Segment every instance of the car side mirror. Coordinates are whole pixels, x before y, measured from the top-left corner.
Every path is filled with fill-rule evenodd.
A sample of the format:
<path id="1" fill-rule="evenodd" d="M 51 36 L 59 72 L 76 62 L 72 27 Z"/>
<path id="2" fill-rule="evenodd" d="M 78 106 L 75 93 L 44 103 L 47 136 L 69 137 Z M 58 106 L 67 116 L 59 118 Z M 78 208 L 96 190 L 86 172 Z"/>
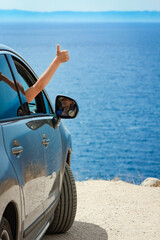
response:
<path id="1" fill-rule="evenodd" d="M 58 117 L 68 119 L 75 118 L 77 115 L 79 111 L 78 105 L 75 100 L 69 97 L 64 96 L 60 95 L 59 94 L 56 98 L 55 105 L 55 110 Z"/>

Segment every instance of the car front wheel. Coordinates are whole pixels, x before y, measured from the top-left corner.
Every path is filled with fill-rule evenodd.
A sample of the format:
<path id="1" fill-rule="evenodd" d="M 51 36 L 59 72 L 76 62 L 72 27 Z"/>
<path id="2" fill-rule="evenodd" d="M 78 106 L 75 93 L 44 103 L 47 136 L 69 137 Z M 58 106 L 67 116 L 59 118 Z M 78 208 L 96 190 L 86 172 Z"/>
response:
<path id="1" fill-rule="evenodd" d="M 13 240 L 12 234 L 11 230 L 10 225 L 7 219 L 3 217 L 1 222 L 0 229 L 0 239 L 3 240 Z"/>
<path id="2" fill-rule="evenodd" d="M 55 212 L 54 218 L 50 226 L 47 231 L 48 234 L 59 233 L 63 233 L 69 230 L 72 225 L 75 218 L 77 206 L 77 195 L 75 181 L 71 170 L 68 164 L 66 163 L 64 176 L 60 199 L 56 209 Z"/>

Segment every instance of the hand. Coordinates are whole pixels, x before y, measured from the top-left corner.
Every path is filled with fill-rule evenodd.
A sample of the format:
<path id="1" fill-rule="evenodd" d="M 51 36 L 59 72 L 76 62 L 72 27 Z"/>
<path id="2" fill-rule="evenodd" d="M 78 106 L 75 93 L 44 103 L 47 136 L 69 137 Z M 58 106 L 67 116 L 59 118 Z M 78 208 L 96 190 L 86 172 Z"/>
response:
<path id="1" fill-rule="evenodd" d="M 63 63 L 68 61 L 69 59 L 69 55 L 67 50 L 65 50 L 61 51 L 60 48 L 59 44 L 57 44 L 57 52 L 56 56 L 59 62 L 59 63 Z"/>

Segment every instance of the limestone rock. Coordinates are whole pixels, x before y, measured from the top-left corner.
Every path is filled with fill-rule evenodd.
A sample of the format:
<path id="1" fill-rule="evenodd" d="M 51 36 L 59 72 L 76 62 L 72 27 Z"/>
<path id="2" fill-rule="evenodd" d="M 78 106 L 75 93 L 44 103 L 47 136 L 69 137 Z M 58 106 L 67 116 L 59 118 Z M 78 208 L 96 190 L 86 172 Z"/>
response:
<path id="1" fill-rule="evenodd" d="M 160 187 L 160 180 L 156 178 L 146 178 L 141 184 L 141 186 L 156 187 Z"/>

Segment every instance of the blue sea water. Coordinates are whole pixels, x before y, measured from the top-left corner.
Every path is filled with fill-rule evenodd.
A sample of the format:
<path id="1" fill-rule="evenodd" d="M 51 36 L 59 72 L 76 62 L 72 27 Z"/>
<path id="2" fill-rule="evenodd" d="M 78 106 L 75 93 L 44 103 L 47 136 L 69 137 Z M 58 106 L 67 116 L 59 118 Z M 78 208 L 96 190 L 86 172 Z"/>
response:
<path id="1" fill-rule="evenodd" d="M 62 49 L 68 49 L 70 56 L 70 61 L 60 66 L 52 80 L 46 88 L 53 104 L 57 94 L 62 94 L 70 96 L 76 99 L 79 104 L 80 111 L 76 120 L 64 120 L 65 124 L 72 134 L 73 149 L 72 156 L 72 167 L 76 180 L 99 179 L 112 179 L 116 177 L 132 182 L 139 183 L 147 177 L 160 177 L 160 23 L 96 23 L 89 24 L 71 23 L 62 24 L 46 23 L 22 23 L 4 24 L 0 23 L 0 42 L 13 48 L 24 57 L 39 76 L 43 73 L 55 56 L 56 52 L 56 44 L 59 43 Z"/>

